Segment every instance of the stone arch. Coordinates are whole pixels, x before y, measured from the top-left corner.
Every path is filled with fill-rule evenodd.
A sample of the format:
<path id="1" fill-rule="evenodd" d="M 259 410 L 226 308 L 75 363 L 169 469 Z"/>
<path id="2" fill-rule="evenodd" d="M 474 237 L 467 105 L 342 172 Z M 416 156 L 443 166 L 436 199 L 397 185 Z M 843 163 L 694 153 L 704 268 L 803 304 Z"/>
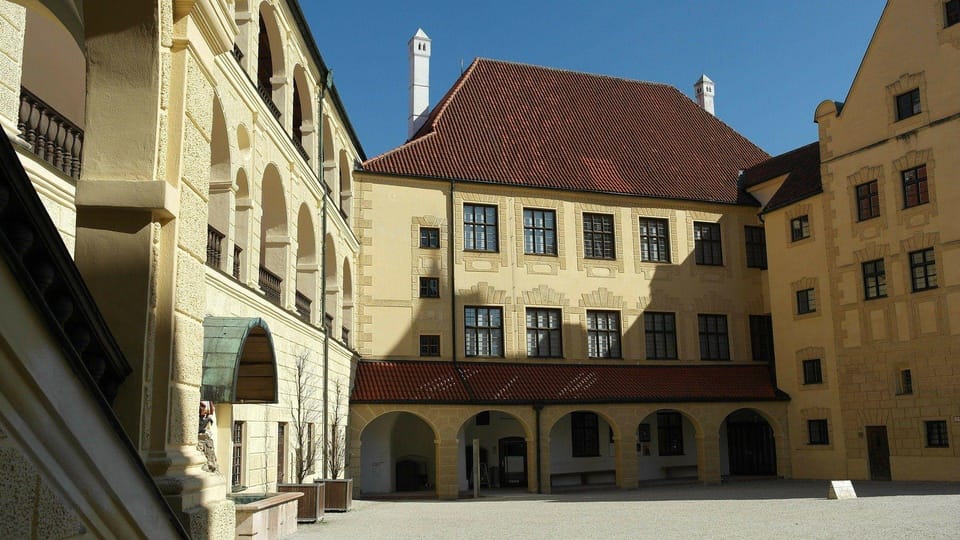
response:
<path id="1" fill-rule="evenodd" d="M 348 258 L 344 257 L 342 265 L 342 288 L 341 301 L 342 337 L 345 344 L 350 346 L 354 325 L 353 274 L 350 262 Z"/>
<path id="2" fill-rule="evenodd" d="M 250 248 L 250 224 L 253 206 L 251 201 L 249 184 L 245 168 L 239 168 L 236 173 L 235 182 L 235 217 L 234 244 L 232 250 L 232 275 L 237 279 L 243 281 L 247 280 L 247 269 L 249 261 L 248 255 Z"/>
<path id="3" fill-rule="evenodd" d="M 438 469 L 436 444 L 439 439 L 437 427 L 426 417 L 409 410 L 399 409 L 375 416 L 360 428 L 360 492 L 365 494 L 428 490 L 431 485 L 436 490 Z"/>
<path id="4" fill-rule="evenodd" d="M 718 427 L 718 434 L 720 450 L 720 475 L 766 475 L 789 476 L 789 449 L 786 427 L 782 421 L 761 407 L 730 407 L 725 413 Z M 748 450 L 755 464 L 745 463 L 735 455 L 737 443 L 752 446 Z M 733 434 L 731 424 L 741 424 Z M 769 431 L 763 429 L 761 424 L 765 424 Z"/>
<path id="5" fill-rule="evenodd" d="M 541 450 L 546 471 L 543 480 L 547 489 L 593 484 L 606 485 L 621 484 L 624 472 L 618 468 L 617 455 L 622 438 L 620 428 L 614 418 L 600 408 L 585 404 L 581 407 L 575 406 L 565 407 L 553 414 L 555 420 L 546 423 L 545 431 L 548 435 L 542 443 L 547 446 Z"/>
<path id="6" fill-rule="evenodd" d="M 271 163 L 265 169 L 261 186 L 261 208 L 262 212 L 260 236 L 260 261 L 259 286 L 268 299 L 282 305 L 285 277 L 287 273 L 287 262 L 289 243 L 287 217 L 287 206 L 283 181 L 276 166 Z"/>
<path id="7" fill-rule="evenodd" d="M 312 212 L 307 203 L 302 203 L 298 212 L 297 229 L 296 292 L 295 304 L 298 314 L 304 319 L 309 322 L 313 320 L 314 300 L 316 298 L 318 270 L 317 244 Z"/>
<path id="8" fill-rule="evenodd" d="M 472 469 L 472 446 L 474 438 L 480 441 L 481 465 L 485 470 L 481 477 L 481 488 L 508 487 L 527 487 L 534 486 L 536 481 L 535 436 L 527 421 L 513 413 L 501 408 L 493 408 L 479 411 L 471 408 L 471 412 L 460 424 L 457 436 L 458 442 L 457 460 L 458 470 L 458 491 L 465 491 L 471 489 L 473 480 Z"/>
<path id="9" fill-rule="evenodd" d="M 686 407 L 670 405 L 661 408 L 646 408 L 636 425 L 637 480 L 642 481 L 681 478 L 705 479 L 707 452 L 704 442 L 706 435 L 702 422 Z"/>
<path id="10" fill-rule="evenodd" d="M 231 173 L 231 155 L 226 122 L 220 99 L 216 96 L 212 105 L 212 115 L 213 119 L 210 143 L 210 168 L 207 235 L 207 265 L 225 271 L 228 267 L 229 251 L 228 247 L 233 243 L 233 235 L 231 229 L 231 213 L 234 194 Z"/>
<path id="11" fill-rule="evenodd" d="M 258 90 L 273 114 L 280 119 L 284 110 L 284 94 L 286 83 L 285 44 L 275 8 L 269 2 L 265 1 L 260 3 L 259 14 L 258 50 L 256 79 Z"/>
<path id="12" fill-rule="evenodd" d="M 305 69 L 299 64 L 294 67 L 293 85 L 292 128 L 291 134 L 294 144 L 302 156 L 308 163 L 312 161 L 316 150 L 314 111 L 313 100 L 314 91 L 307 79 Z"/>
<path id="13" fill-rule="evenodd" d="M 335 241 L 332 235 L 328 233 L 324 241 L 324 263 L 323 268 L 325 279 L 325 302 L 324 325 L 328 332 L 333 332 L 336 327 L 338 308 L 339 289 L 338 262 Z"/>
<path id="14" fill-rule="evenodd" d="M 344 149 L 340 151 L 339 162 L 340 192 L 339 191 L 340 210 L 343 216 L 349 219 L 351 214 L 352 194 L 352 164 L 347 151 Z"/>

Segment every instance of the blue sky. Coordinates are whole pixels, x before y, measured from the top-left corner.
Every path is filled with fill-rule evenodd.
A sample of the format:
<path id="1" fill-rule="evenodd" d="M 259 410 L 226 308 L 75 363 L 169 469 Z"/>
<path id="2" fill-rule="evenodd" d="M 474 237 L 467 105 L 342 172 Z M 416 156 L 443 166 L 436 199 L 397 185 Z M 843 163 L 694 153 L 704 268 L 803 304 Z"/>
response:
<path id="1" fill-rule="evenodd" d="M 884 5 L 884 0 L 668 0 L 579 0 L 377 1 L 332 2 L 316 0 L 300 0 L 325 62 L 334 70 L 334 79 L 368 158 L 389 150 L 405 142 L 408 110 L 408 71 L 407 42 L 420 26 L 432 38 L 431 105 L 447 92 L 462 70 L 477 56 L 670 84 L 691 96 L 693 84 L 703 72 L 716 82 L 716 115 L 773 156 L 817 139 L 813 115 L 817 104 L 825 99 L 844 100 Z"/>

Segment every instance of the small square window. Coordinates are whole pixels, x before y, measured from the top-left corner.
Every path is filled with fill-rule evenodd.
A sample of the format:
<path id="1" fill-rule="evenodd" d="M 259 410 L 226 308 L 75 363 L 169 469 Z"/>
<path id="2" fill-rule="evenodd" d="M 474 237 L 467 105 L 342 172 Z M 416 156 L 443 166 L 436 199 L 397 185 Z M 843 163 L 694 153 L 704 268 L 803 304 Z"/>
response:
<path id="1" fill-rule="evenodd" d="M 912 290 L 915 292 L 936 288 L 937 286 L 937 276 L 934 251 L 932 247 L 924 250 L 914 251 L 909 254 L 911 274 Z"/>
<path id="2" fill-rule="evenodd" d="M 927 443 L 926 446 L 933 448 L 944 448 L 949 447 L 949 437 L 946 420 L 937 420 L 935 421 L 925 421 Z"/>
<path id="3" fill-rule="evenodd" d="M 703 314 L 698 314 L 698 324 L 700 347 L 701 360 L 714 360 L 725 361 L 730 360 L 727 320 L 726 315 Z"/>
<path id="4" fill-rule="evenodd" d="M 809 445 L 828 445 L 829 443 L 828 423 L 826 419 L 815 419 L 813 420 L 808 420 L 808 427 Z"/>
<path id="5" fill-rule="evenodd" d="M 527 342 L 527 356 L 535 358 L 562 358 L 562 313 L 560 309 L 535 308 L 527 308 L 526 312 Z"/>
<path id="6" fill-rule="evenodd" d="M 695 258 L 696 265 L 704 265 L 723 266 L 721 231 L 720 224 L 714 223 L 694 222 Z"/>
<path id="7" fill-rule="evenodd" d="M 668 220 L 664 219 L 644 218 L 639 218 L 639 225 L 641 260 L 647 262 L 670 262 L 669 237 L 669 229 Z"/>
<path id="8" fill-rule="evenodd" d="M 874 260 L 862 263 L 863 284 L 864 288 L 864 295 L 866 300 L 887 297 L 886 288 L 884 263 L 883 259 Z"/>
<path id="9" fill-rule="evenodd" d="M 858 220 L 862 221 L 880 216 L 880 207 L 878 189 L 878 181 L 874 180 L 856 186 L 856 191 Z"/>
<path id="10" fill-rule="evenodd" d="M 584 257 L 590 259 L 605 259 L 612 260 L 616 259 L 614 216 L 609 214 L 599 214 L 583 213 L 583 220 Z"/>
<path id="11" fill-rule="evenodd" d="M 439 242 L 439 228 L 421 227 L 420 230 L 420 248 L 433 249 L 437 249 L 440 247 Z"/>
<path id="12" fill-rule="evenodd" d="M 791 241 L 798 241 L 810 237 L 810 230 L 809 219 L 807 215 L 803 215 L 791 220 L 790 224 L 791 228 Z"/>
<path id="13" fill-rule="evenodd" d="M 644 319 L 646 350 L 647 359 L 663 360 L 668 359 L 678 359 L 677 346 L 675 313 L 644 312 Z"/>
<path id="14" fill-rule="evenodd" d="M 912 382 L 912 375 L 910 369 L 902 369 L 899 373 L 898 390 L 898 394 L 902 395 L 911 394 L 913 393 Z"/>
<path id="15" fill-rule="evenodd" d="M 807 385 L 816 384 L 822 384 L 823 380 L 822 378 L 821 363 L 820 359 L 803 360 L 803 384 Z"/>
<path id="16" fill-rule="evenodd" d="M 587 310 L 587 341 L 589 358 L 621 358 L 620 339 L 620 314 L 616 311 L 599 311 Z"/>
<path id="17" fill-rule="evenodd" d="M 420 356 L 425 357 L 436 357 L 440 356 L 440 335 L 420 335 Z"/>
<path id="18" fill-rule="evenodd" d="M 919 114 L 921 112 L 919 87 L 917 88 L 896 96 L 897 121 Z"/>
<path id="19" fill-rule="evenodd" d="M 803 314 L 812 313 L 816 311 L 816 305 L 815 292 L 813 288 L 805 289 L 796 292 L 797 306 L 797 314 Z"/>
<path id="20" fill-rule="evenodd" d="M 945 27 L 950 27 L 960 22 L 960 0 L 949 0 L 944 3 L 945 9 Z"/>
<path id="21" fill-rule="evenodd" d="M 534 255 L 557 255 L 556 218 L 556 212 L 552 210 L 525 209 L 523 211 L 524 243 L 524 253 Z"/>
<path id="22" fill-rule="evenodd" d="M 440 298 L 439 283 L 439 278 L 433 277 L 419 277 L 419 296 L 422 298 Z"/>
<path id="23" fill-rule="evenodd" d="M 929 197 L 926 166 L 923 165 L 901 172 L 902 178 L 904 198 L 904 207 L 908 208 L 928 203 Z"/>
<path id="24" fill-rule="evenodd" d="M 498 207 L 485 205 L 463 204 L 464 234 L 464 250 L 471 251 L 498 252 L 499 248 L 498 237 Z"/>

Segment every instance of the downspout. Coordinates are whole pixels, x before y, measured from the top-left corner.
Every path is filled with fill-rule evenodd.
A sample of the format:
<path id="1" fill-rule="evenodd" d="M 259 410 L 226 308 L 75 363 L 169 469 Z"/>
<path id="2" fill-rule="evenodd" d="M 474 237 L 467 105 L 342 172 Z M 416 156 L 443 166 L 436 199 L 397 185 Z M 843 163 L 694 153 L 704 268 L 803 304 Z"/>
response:
<path id="1" fill-rule="evenodd" d="M 448 210 L 448 266 L 450 289 L 449 297 L 450 301 L 452 359 L 455 369 L 457 364 L 456 300 L 455 269 L 455 253 L 454 246 L 455 242 L 454 209 L 455 180 L 450 178 L 450 190 Z"/>
<path id="2" fill-rule="evenodd" d="M 323 254 L 320 267 L 321 271 L 321 323 L 324 328 L 323 359 L 323 419 L 321 427 L 322 440 L 321 457 L 321 472 L 323 478 L 327 478 L 327 466 L 326 453 L 328 437 L 328 413 L 329 344 L 330 332 L 334 329 L 326 327 L 326 309 L 327 295 L 326 248 L 328 205 L 329 190 L 323 177 L 324 157 L 323 130 L 323 101 L 327 88 L 332 86 L 332 70 L 328 70 L 320 90 L 318 113 L 319 122 L 318 131 L 319 150 L 318 155 L 318 165 L 321 187 L 323 191 L 322 218 L 322 230 Z"/>
<path id="3" fill-rule="evenodd" d="M 541 413 L 544 406 L 542 403 L 535 403 L 533 406 L 535 413 L 536 423 L 536 463 L 537 493 L 542 495 L 542 481 L 541 477 L 542 473 L 541 462 L 542 458 L 541 451 Z"/>

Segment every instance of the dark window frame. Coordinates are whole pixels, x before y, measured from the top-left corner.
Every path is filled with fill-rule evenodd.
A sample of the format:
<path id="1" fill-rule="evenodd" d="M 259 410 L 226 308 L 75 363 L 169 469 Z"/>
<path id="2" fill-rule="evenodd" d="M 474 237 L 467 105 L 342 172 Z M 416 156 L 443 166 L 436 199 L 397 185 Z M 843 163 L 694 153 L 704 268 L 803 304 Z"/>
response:
<path id="1" fill-rule="evenodd" d="M 603 358 L 618 359 L 622 358 L 622 332 L 620 311 L 612 310 L 587 310 L 587 346 L 589 358 Z M 601 353 L 601 345 L 605 345 L 605 353 Z"/>
<path id="2" fill-rule="evenodd" d="M 770 315 L 750 315 L 749 318 L 752 360 L 760 362 L 771 362 L 775 361 L 775 351 L 772 318 Z"/>
<path id="3" fill-rule="evenodd" d="M 929 420 L 924 422 L 926 437 L 926 448 L 949 448 L 949 431 L 946 420 Z"/>
<path id="4" fill-rule="evenodd" d="M 934 247 L 914 251 L 909 253 L 908 258 L 910 266 L 910 275 L 912 292 L 919 292 L 937 288 L 937 274 Z M 920 259 L 916 259 L 919 255 Z"/>
<path id="5" fill-rule="evenodd" d="M 695 258 L 696 265 L 715 266 L 723 266 L 722 233 L 720 223 L 704 222 L 694 222 Z"/>
<path id="6" fill-rule="evenodd" d="M 902 182 L 904 209 L 907 209 L 929 203 L 929 188 L 926 163 L 912 168 L 901 171 L 901 176 Z"/>
<path id="7" fill-rule="evenodd" d="M 796 291 L 796 307 L 798 315 L 803 315 L 817 312 L 815 288 L 808 288 Z"/>
<path id="8" fill-rule="evenodd" d="M 898 122 L 899 121 L 921 114 L 920 91 L 919 87 L 897 95 L 895 99 L 896 117 Z"/>
<path id="9" fill-rule="evenodd" d="M 563 320 L 561 309 L 557 308 L 528 307 L 525 311 L 527 356 L 533 358 L 563 358 L 562 333 Z M 545 315 L 546 326 L 542 326 L 540 315 Z M 531 343 L 531 337 L 535 339 Z M 555 324 L 553 318 L 555 315 Z"/>
<path id="10" fill-rule="evenodd" d="M 730 361 L 729 342 L 729 327 L 726 314 L 698 314 L 698 329 L 700 348 L 700 359 L 706 361 Z"/>
<path id="11" fill-rule="evenodd" d="M 658 456 L 678 456 L 685 455 L 684 451 L 683 430 L 683 418 L 680 412 L 658 412 L 657 417 L 658 445 Z"/>
<path id="12" fill-rule="evenodd" d="M 424 334 L 419 336 L 419 356 L 424 357 L 437 357 L 441 356 L 440 351 L 440 335 L 432 334 Z"/>
<path id="13" fill-rule="evenodd" d="M 440 298 L 440 292 L 439 277 L 420 276 L 419 279 L 419 298 Z"/>
<path id="14" fill-rule="evenodd" d="M 284 483 L 286 476 L 286 443 L 287 423 L 283 422 L 278 422 L 277 427 L 278 448 L 277 451 L 277 483 Z"/>
<path id="15" fill-rule="evenodd" d="M 465 357 L 504 357 L 503 312 L 503 308 L 498 306 L 464 306 L 464 340 Z M 486 320 L 489 324 L 481 325 L 480 312 L 486 312 Z M 469 312 L 474 309 L 473 325 L 469 324 Z M 494 325 L 492 315 L 496 312 L 499 325 Z M 473 346 L 471 348 L 469 338 L 472 334 L 473 338 Z M 482 352 L 485 348 L 486 352 Z"/>
<path id="16" fill-rule="evenodd" d="M 498 231 L 499 219 L 499 208 L 495 205 L 464 203 L 463 208 L 463 239 L 464 251 L 494 253 L 499 252 L 499 235 Z"/>
<path id="17" fill-rule="evenodd" d="M 669 220 L 664 218 L 652 218 L 640 217 L 639 221 L 640 253 L 642 262 L 670 263 L 671 259 L 669 235 Z"/>
<path id="18" fill-rule="evenodd" d="M 944 3 L 945 28 L 960 23 L 960 0 L 949 0 Z"/>
<path id="19" fill-rule="evenodd" d="M 420 227 L 420 242 L 419 247 L 423 249 L 440 249 L 440 229 L 435 227 Z"/>
<path id="20" fill-rule="evenodd" d="M 878 299 L 887 297 L 887 287 L 886 282 L 884 261 L 882 258 L 864 262 L 861 264 L 862 270 L 862 279 L 864 290 L 864 299 L 869 300 Z"/>
<path id="21" fill-rule="evenodd" d="M 234 421 L 231 433 L 232 451 L 231 478 L 231 487 L 240 487 L 243 479 L 243 467 L 244 455 L 243 442 L 245 427 L 245 422 L 241 421 Z"/>
<path id="22" fill-rule="evenodd" d="M 809 215 L 802 215 L 790 220 L 791 242 L 795 242 L 806 239 L 810 237 L 810 232 Z"/>
<path id="23" fill-rule="evenodd" d="M 912 374 L 910 369 L 901 369 L 899 373 L 898 388 L 898 395 L 909 395 L 913 394 Z"/>
<path id="24" fill-rule="evenodd" d="M 879 187 L 878 179 L 856 185 L 855 188 L 855 193 L 857 201 L 857 211 L 858 221 L 864 221 L 875 218 L 880 216 Z"/>
<path id="25" fill-rule="evenodd" d="M 558 256 L 557 224 L 556 211 L 551 209 L 523 208 L 523 252 L 527 255 Z M 542 218 L 539 225 L 537 219 L 538 215 Z"/>
<path id="26" fill-rule="evenodd" d="M 748 225 L 744 227 L 746 258 L 746 266 L 749 268 L 768 269 L 768 265 L 766 249 L 765 234 L 765 229 L 761 226 L 752 226 Z"/>
<path id="27" fill-rule="evenodd" d="M 678 360 L 676 314 L 672 312 L 649 312 L 644 312 L 644 326 L 646 350 L 646 358 L 652 360 Z"/>
<path id="28" fill-rule="evenodd" d="M 829 426 L 827 419 L 807 419 L 808 433 L 808 445 L 830 445 Z"/>
<path id="29" fill-rule="evenodd" d="M 823 384 L 822 369 L 822 364 L 821 359 L 818 358 L 814 359 L 802 360 L 803 384 L 807 385 Z"/>
<path id="30" fill-rule="evenodd" d="M 593 213 L 584 212 L 582 216 L 583 224 L 583 246 L 585 259 L 616 260 L 616 228 L 613 214 Z"/>
<path id="31" fill-rule="evenodd" d="M 596 413 L 581 411 L 576 411 L 571 413 L 571 449 L 572 457 L 599 457 L 599 418 Z"/>

